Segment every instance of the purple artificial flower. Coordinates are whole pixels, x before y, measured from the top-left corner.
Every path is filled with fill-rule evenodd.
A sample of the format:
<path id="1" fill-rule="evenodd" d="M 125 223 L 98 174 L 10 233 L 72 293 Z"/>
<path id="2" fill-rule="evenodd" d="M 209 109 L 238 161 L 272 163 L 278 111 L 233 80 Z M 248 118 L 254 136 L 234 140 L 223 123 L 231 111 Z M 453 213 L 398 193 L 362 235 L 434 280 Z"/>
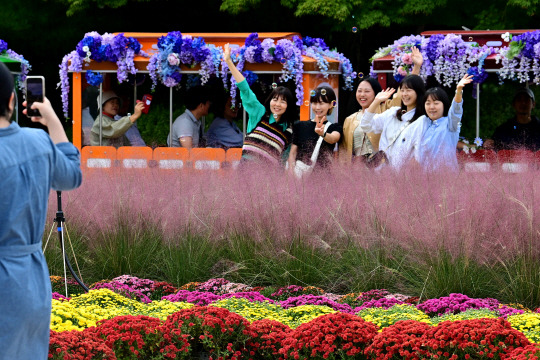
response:
<path id="1" fill-rule="evenodd" d="M 261 45 L 262 49 L 262 57 L 263 61 L 268 63 L 272 63 L 274 58 L 273 53 L 275 49 L 275 44 L 273 39 L 268 38 L 264 40 L 263 41 Z"/>
<path id="2" fill-rule="evenodd" d="M 173 66 L 177 66 L 180 64 L 180 60 L 177 53 L 172 53 L 167 56 L 167 60 L 169 64 L 169 65 Z"/>
<path id="3" fill-rule="evenodd" d="M 86 80 L 89 85 L 98 87 L 103 81 L 103 76 L 102 74 L 98 72 L 94 72 L 90 70 L 88 70 L 85 75 Z"/>
<path id="4" fill-rule="evenodd" d="M 246 39 L 244 44 L 246 48 L 252 46 L 256 46 L 261 44 L 261 42 L 258 37 L 258 33 L 251 33 Z"/>
<path id="5" fill-rule="evenodd" d="M 299 36 L 295 35 L 294 37 L 293 35 L 293 42 L 296 47 L 300 50 L 303 51 L 304 47 L 304 45 L 303 41 Z"/>
<path id="6" fill-rule="evenodd" d="M 1 39 L 0 40 L 0 53 L 6 51 L 8 48 L 7 42 Z"/>
<path id="7" fill-rule="evenodd" d="M 427 55 L 427 58 L 432 62 L 436 60 L 439 56 L 438 50 L 437 50 L 439 42 L 444 39 L 445 36 L 441 34 L 437 34 L 430 36 L 426 47 L 425 48 L 425 55 Z"/>
<path id="8" fill-rule="evenodd" d="M 534 46 L 540 42 L 540 30 L 535 31 L 527 32 L 512 38 L 512 41 L 519 42 L 521 41 L 524 45 L 524 47 L 521 51 L 520 55 L 526 57 L 530 59 L 535 59 L 535 53 Z"/>

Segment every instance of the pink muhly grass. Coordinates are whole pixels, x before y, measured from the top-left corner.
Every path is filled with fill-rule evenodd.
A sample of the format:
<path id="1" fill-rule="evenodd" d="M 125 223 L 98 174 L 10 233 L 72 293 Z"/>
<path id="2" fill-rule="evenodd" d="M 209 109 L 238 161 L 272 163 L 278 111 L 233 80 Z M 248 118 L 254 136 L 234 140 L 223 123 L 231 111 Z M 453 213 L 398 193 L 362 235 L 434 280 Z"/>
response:
<path id="1" fill-rule="evenodd" d="M 89 238 L 116 229 L 119 219 L 126 218 L 133 229 L 150 224 L 166 239 L 173 243 L 187 233 L 220 242 L 238 234 L 265 244 L 269 253 L 288 253 L 288 245 L 295 239 L 302 238 L 307 245 L 336 252 L 343 246 L 343 239 L 365 248 L 382 247 L 391 251 L 398 248 L 419 256 L 444 250 L 455 256 L 464 255 L 485 264 L 505 260 L 528 251 L 538 255 L 540 248 L 528 246 L 538 239 L 536 214 L 540 212 L 540 177 L 534 172 L 510 174 L 500 172 L 482 173 L 423 173 L 406 169 L 397 174 L 391 171 L 375 172 L 356 167 L 334 168 L 330 173 L 314 174 L 304 181 L 297 181 L 278 171 L 231 171 L 222 173 L 202 172 L 167 172 L 151 169 L 141 172 L 120 171 L 86 173 L 81 188 L 64 194 L 64 208 L 68 222 L 76 224 Z M 51 195 L 50 214 L 56 210 L 56 200 Z"/>

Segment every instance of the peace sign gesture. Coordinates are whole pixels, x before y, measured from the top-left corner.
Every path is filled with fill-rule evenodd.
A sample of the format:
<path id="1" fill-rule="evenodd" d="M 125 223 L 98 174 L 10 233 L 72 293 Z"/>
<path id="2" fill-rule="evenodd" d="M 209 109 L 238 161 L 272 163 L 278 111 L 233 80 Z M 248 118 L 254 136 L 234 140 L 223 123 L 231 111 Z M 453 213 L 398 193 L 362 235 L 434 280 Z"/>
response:
<path id="1" fill-rule="evenodd" d="M 325 124 L 327 120 L 327 116 L 325 115 L 320 116 L 316 115 L 314 120 L 315 120 L 316 125 L 315 127 L 315 131 L 319 136 L 323 136 L 324 134 L 324 130 Z"/>

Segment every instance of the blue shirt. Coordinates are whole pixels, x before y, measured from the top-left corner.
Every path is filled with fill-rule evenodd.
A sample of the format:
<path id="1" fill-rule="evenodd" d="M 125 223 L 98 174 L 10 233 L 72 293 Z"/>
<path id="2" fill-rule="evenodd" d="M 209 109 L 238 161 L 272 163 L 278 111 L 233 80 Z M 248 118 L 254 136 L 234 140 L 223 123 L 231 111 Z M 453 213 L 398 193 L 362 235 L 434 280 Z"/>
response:
<path id="1" fill-rule="evenodd" d="M 217 117 L 212 122 L 206 135 L 208 147 L 224 147 L 228 148 L 233 147 L 242 147 L 243 143 L 243 134 L 236 124 L 224 118 Z"/>
<path id="2" fill-rule="evenodd" d="M 26 128 L 21 128 L 14 122 L 8 128 L 0 128 L 0 225 L 0 307 L 2 314 L 0 321 L 0 359 L 46 359 L 48 352 L 52 292 L 47 265 L 41 247 L 41 242 L 45 225 L 50 189 L 67 190 L 75 188 L 81 184 L 80 155 L 77 149 L 70 143 L 53 144 L 52 140 L 43 130 Z"/>
<path id="3" fill-rule="evenodd" d="M 421 116 L 411 126 L 415 126 L 415 133 L 416 139 L 415 158 L 427 172 L 444 168 L 456 171 L 459 169 L 457 160 L 456 149 L 459 138 L 460 127 L 460 123 L 463 113 L 463 100 L 460 104 L 452 101 L 448 116 L 440 118 L 434 121 L 425 115 Z"/>

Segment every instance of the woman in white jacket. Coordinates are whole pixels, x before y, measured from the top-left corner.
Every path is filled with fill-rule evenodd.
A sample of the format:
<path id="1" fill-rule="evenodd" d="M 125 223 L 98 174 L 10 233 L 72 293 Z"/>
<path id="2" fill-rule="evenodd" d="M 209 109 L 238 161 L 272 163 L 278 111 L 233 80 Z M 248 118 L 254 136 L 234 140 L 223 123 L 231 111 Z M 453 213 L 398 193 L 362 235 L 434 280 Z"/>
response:
<path id="1" fill-rule="evenodd" d="M 389 164 L 392 168 L 398 170 L 411 159 L 413 147 L 412 139 L 408 127 L 417 119 L 424 114 L 423 103 L 423 98 L 426 90 L 424 82 L 420 76 L 416 75 L 408 75 L 402 81 L 400 85 L 401 101 L 401 107 L 398 106 L 392 107 L 381 114 L 376 114 L 380 104 L 388 100 L 394 93 L 396 89 L 389 88 L 378 93 L 370 106 L 364 113 L 360 126 L 362 131 L 381 134 L 379 145 L 379 151 L 382 151 L 386 157 Z"/>

